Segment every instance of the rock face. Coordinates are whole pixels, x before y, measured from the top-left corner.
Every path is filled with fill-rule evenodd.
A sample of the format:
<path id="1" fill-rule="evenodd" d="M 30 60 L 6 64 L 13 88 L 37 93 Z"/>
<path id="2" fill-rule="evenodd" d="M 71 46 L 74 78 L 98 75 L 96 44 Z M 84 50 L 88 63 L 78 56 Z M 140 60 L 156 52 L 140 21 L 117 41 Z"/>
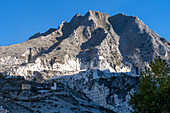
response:
<path id="1" fill-rule="evenodd" d="M 17 76 L 10 76 L 4 77 L 0 76 L 0 105 L 0 113 L 47 113 L 48 110 L 48 113 L 105 113 L 109 111 L 111 111 L 110 110 L 103 107 L 89 99 L 86 95 L 80 92 L 73 90 L 68 87 L 63 85 L 64 84 L 57 83 L 57 89 L 53 90 L 51 90 L 50 86 L 54 83 L 47 81 L 49 82 L 39 83 L 30 81 L 26 81 L 23 77 Z M 21 85 L 24 83 L 28 83 L 27 84 L 31 85 L 31 90 L 27 89 L 21 89 Z"/>
<path id="2" fill-rule="evenodd" d="M 58 29 L 50 29 L 45 33 L 37 33 L 31 37 L 28 41 L 16 45 L 0 47 L 0 61 L 1 65 L 0 67 L 0 71 L 11 75 L 32 76 L 35 71 L 48 73 L 49 76 L 58 75 L 70 74 L 84 70 L 96 68 L 100 70 L 110 70 L 110 72 L 131 72 L 135 74 L 139 72 L 137 68 L 141 68 L 156 57 L 156 56 L 160 56 L 165 59 L 169 59 L 169 43 L 166 39 L 162 38 L 155 33 L 151 30 L 140 20 L 134 16 L 129 16 L 122 14 L 118 14 L 114 16 L 110 16 L 107 14 L 96 11 L 90 11 L 84 16 L 79 15 L 81 14 L 76 14 L 69 23 L 65 22 L 62 22 Z"/>
<path id="3" fill-rule="evenodd" d="M 88 88 L 93 81 L 94 90 L 93 91 L 101 89 L 104 95 L 105 100 L 99 100 L 100 95 L 98 99 L 94 99 L 87 93 L 86 94 L 91 98 L 98 103 L 104 103 L 104 106 L 108 105 L 117 106 L 112 103 L 117 103 L 114 98 L 120 97 L 125 103 L 126 101 L 127 95 L 130 90 L 134 88 L 138 84 L 134 81 L 135 82 L 130 85 L 134 86 L 124 92 L 126 95 L 118 96 L 121 94 L 115 93 L 114 87 L 120 87 L 116 85 L 119 85 L 110 82 L 111 87 L 104 83 L 99 84 L 98 79 L 104 78 L 106 79 L 111 78 L 115 75 L 123 75 L 120 73 L 125 73 L 125 76 L 134 75 L 139 75 L 140 71 L 146 66 L 149 66 L 149 62 L 158 56 L 160 56 L 164 59 L 169 60 L 170 48 L 170 43 L 165 39 L 161 37 L 147 27 L 138 17 L 134 16 L 128 16 L 124 14 L 118 14 L 113 16 L 109 16 L 108 14 L 95 11 L 90 11 L 83 16 L 77 13 L 68 24 L 66 21 L 62 22 L 58 29 L 50 29 L 46 32 L 41 34 L 37 33 L 28 39 L 29 40 L 20 44 L 13 45 L 0 47 L 0 70 L 3 74 L 12 75 L 24 76 L 28 80 L 33 80 L 38 82 L 42 82 L 46 80 L 61 78 L 62 82 L 68 80 L 68 84 L 73 88 L 80 89 L 85 92 L 91 92 Z M 86 84 L 85 87 L 81 86 L 81 82 L 75 87 L 77 83 L 75 81 L 80 81 L 80 79 L 84 79 L 83 84 Z M 131 79 L 122 78 L 118 79 L 127 81 Z M 109 102 L 108 98 L 113 98 Z M 123 89 L 124 91 L 128 86 Z M 114 90 L 112 92 L 112 87 Z"/>

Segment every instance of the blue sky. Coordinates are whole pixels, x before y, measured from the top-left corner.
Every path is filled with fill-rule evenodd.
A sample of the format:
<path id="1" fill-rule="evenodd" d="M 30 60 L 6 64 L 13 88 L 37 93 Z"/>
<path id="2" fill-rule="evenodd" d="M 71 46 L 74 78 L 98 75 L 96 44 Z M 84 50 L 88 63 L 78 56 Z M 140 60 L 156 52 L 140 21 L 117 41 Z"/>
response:
<path id="1" fill-rule="evenodd" d="M 163 37 L 170 41 L 170 0 L 0 0 L 0 46 L 9 45 L 23 42 L 27 40 L 31 36 L 37 32 L 41 33 L 46 31 L 50 28 L 58 28 L 61 22 L 65 20 L 65 21 L 69 22 L 72 17 L 77 13 L 79 13 L 83 15 L 89 11 L 87 10 L 95 10 L 107 13 L 112 16 L 118 13 L 123 13 L 129 15 L 133 15 L 137 16 L 150 28 L 162 37 Z"/>

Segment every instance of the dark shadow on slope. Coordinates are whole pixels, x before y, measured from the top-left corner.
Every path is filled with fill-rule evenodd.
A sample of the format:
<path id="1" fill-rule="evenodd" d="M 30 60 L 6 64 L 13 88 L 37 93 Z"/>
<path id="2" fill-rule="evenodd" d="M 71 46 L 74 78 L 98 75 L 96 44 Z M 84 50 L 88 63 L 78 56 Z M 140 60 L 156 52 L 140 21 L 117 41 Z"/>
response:
<path id="1" fill-rule="evenodd" d="M 103 28 L 100 28 L 96 29 L 93 33 L 92 31 L 91 38 L 89 40 L 81 45 L 81 49 L 84 50 L 77 55 L 77 56 L 81 61 L 85 63 L 85 62 L 89 62 L 89 61 L 94 59 L 94 57 L 97 57 L 98 49 L 96 48 L 95 47 L 100 45 L 103 40 L 105 39 L 107 34 L 105 32 Z M 82 69 L 85 67 L 81 66 L 81 70 Z"/>
<path id="2" fill-rule="evenodd" d="M 40 34 L 42 33 L 39 32 L 30 37 L 29 40 L 37 38 L 41 36 L 46 36 L 50 34 L 56 30 L 58 30 L 54 28 L 50 28 L 49 30 L 44 33 Z"/>
<path id="3" fill-rule="evenodd" d="M 53 51 L 61 42 L 58 42 L 54 44 L 44 53 L 47 54 Z"/>
<path id="4" fill-rule="evenodd" d="M 93 61 L 94 57 L 97 57 L 98 49 L 96 48 L 92 48 L 94 49 L 90 49 L 86 51 L 81 52 L 77 55 L 77 59 L 78 57 L 81 61 L 82 62 L 84 63 L 82 64 L 81 63 L 80 69 L 85 69 L 86 68 L 85 65 L 82 65 L 84 64 L 91 61 L 92 59 Z M 89 66 L 87 67 L 90 67 L 90 63 Z M 88 64 L 86 64 L 86 65 L 87 65 Z"/>
<path id="5" fill-rule="evenodd" d="M 89 40 L 81 45 L 81 49 L 83 50 L 92 48 L 97 46 L 101 44 L 101 42 L 105 39 L 107 34 L 105 32 L 103 28 L 100 28 L 96 29 L 93 33 L 92 31 L 91 38 Z"/>
<path id="6" fill-rule="evenodd" d="M 28 61 L 28 63 L 34 63 L 38 56 L 39 57 L 40 56 L 46 51 L 43 47 L 39 48 L 31 48 L 30 46 L 29 50 Z M 36 51 L 36 49 L 39 49 L 39 52 L 33 56 L 32 53 L 34 51 Z"/>
<path id="7" fill-rule="evenodd" d="M 67 38 L 69 38 L 71 34 L 73 34 L 76 29 L 80 26 L 85 26 L 84 30 L 83 31 L 83 37 L 85 34 L 85 30 L 86 32 L 87 27 L 94 28 L 96 26 L 94 21 L 93 20 L 89 20 L 90 13 L 88 13 L 84 16 L 79 15 L 75 15 L 69 23 L 66 22 L 65 21 L 61 27 L 60 25 L 61 29 L 63 35 L 60 37 L 56 37 L 56 40 L 59 41 L 55 43 L 50 47 L 49 48 L 45 53 L 47 54 L 51 52 L 59 46 L 61 42 Z M 96 47 L 94 46 L 100 45 L 100 44 L 106 36 L 107 34 L 104 33 L 104 29 L 100 28 L 96 29 L 98 30 L 92 31 L 91 39 L 90 39 L 85 43 L 82 45 L 82 49 L 84 50 L 86 49 L 90 49 L 92 47 Z M 43 35 L 51 33 L 57 29 L 52 29 L 48 31 L 45 33 L 39 35 Z M 90 36 L 85 36 L 85 38 L 90 38 Z M 59 27 L 58 29 L 60 29 Z"/>
<path id="8" fill-rule="evenodd" d="M 58 42 L 51 46 L 46 52 L 46 54 L 50 52 L 58 46 L 61 42 L 67 38 L 69 38 L 69 37 L 73 32 L 74 34 L 74 30 L 75 30 L 80 26 L 86 26 L 93 27 L 94 25 L 94 21 L 92 20 L 88 20 L 88 16 L 87 18 L 85 14 L 85 16 L 80 16 L 76 17 L 76 14 L 69 23 L 62 23 L 65 25 L 63 25 L 61 30 L 63 34 L 63 36 L 59 37 L 56 38 L 56 39 Z"/>
<path id="9" fill-rule="evenodd" d="M 115 105 L 114 99 L 114 95 L 117 94 L 119 99 L 123 99 L 121 100 L 126 101 L 126 97 L 131 89 L 137 89 L 138 81 L 138 77 L 128 75 L 125 73 L 121 73 L 121 75 L 114 76 L 114 73 L 110 73 L 105 73 L 105 69 L 104 71 L 97 70 L 97 74 L 102 76 L 100 76 L 101 78 L 93 78 L 93 72 L 92 70 L 90 71 L 82 71 L 75 75 L 68 75 L 64 77 L 58 78 L 59 79 L 67 80 L 66 84 L 73 83 L 74 80 L 74 84 L 72 88 L 78 90 L 82 91 L 82 89 L 88 89 L 89 91 L 93 91 L 95 87 L 96 83 L 101 86 L 107 87 L 109 89 L 109 93 L 106 97 L 107 104 L 114 105 Z M 74 79 L 77 78 L 73 76 L 75 76 L 84 75 L 86 72 L 87 79 L 88 77 L 88 82 L 84 78 Z M 103 78 L 101 77 L 105 75 L 107 74 L 108 77 L 108 74 L 110 75 L 110 78 Z"/>
<path id="10" fill-rule="evenodd" d="M 153 59 L 153 45 L 151 40 L 152 38 L 146 31 L 146 29 L 142 29 L 138 26 L 140 26 L 140 24 L 138 20 L 137 17 L 133 16 L 127 16 L 122 14 L 118 14 L 114 16 L 113 16 L 108 19 L 117 35 L 121 36 L 120 37 L 119 42 L 119 48 L 121 55 L 122 53 L 123 58 L 123 62 L 128 60 L 127 56 L 130 55 L 138 54 L 141 58 L 143 61 L 147 61 Z M 137 48 L 140 51 L 136 51 Z"/>

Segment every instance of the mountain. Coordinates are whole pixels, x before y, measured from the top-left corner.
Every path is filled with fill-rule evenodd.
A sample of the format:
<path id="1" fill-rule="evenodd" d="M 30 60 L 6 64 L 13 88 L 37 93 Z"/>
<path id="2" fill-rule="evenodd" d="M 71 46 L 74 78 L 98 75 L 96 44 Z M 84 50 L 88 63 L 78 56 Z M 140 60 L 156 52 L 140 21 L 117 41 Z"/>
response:
<path id="1" fill-rule="evenodd" d="M 81 14 L 76 14 L 69 23 L 63 21 L 57 29 L 53 28 L 44 33 L 37 33 L 29 38 L 26 42 L 9 46 L 0 47 L 0 72 L 5 75 L 16 76 L 24 76 L 26 80 L 35 81 L 40 83 L 45 81 L 58 79 L 71 88 L 83 92 L 92 100 L 103 106 L 114 110 L 117 112 L 123 111 L 130 112 L 127 103 L 129 92 L 137 87 L 137 77 L 140 73 L 140 70 L 143 70 L 145 66 L 149 67 L 149 62 L 159 56 L 164 59 L 169 60 L 170 48 L 170 43 L 150 29 L 136 16 L 128 16 L 124 14 L 118 14 L 113 16 L 97 11 L 93 11 L 89 10 L 83 17 Z M 100 91 L 101 95 L 97 96 Z M 103 97 L 101 100 L 100 96 Z"/>

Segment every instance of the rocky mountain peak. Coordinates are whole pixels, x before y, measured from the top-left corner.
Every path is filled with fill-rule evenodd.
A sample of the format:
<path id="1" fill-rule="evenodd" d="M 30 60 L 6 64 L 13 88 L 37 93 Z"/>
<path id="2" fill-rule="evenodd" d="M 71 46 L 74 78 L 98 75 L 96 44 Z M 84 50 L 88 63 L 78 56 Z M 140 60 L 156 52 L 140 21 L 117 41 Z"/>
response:
<path id="1" fill-rule="evenodd" d="M 138 17 L 125 15 L 120 13 L 111 17 L 108 14 L 97 11 L 93 11 L 89 10 L 83 17 L 81 14 L 77 14 L 72 18 L 70 22 L 63 21 L 57 29 L 53 28 L 44 33 L 37 33 L 29 38 L 26 42 L 9 46 L 0 47 L 0 72 L 5 75 L 16 76 L 23 76 L 26 80 L 38 82 L 52 81 L 55 80 L 61 82 L 73 90 L 78 90 L 83 92 L 92 100 L 105 107 L 113 108 L 114 111 L 119 112 L 129 112 L 130 108 L 127 105 L 130 90 L 135 89 L 137 85 L 137 77 L 139 76 L 140 72 L 145 66 L 149 67 L 149 62 L 159 56 L 166 60 L 170 60 L 170 43 L 165 39 L 161 37 L 144 24 Z"/>
<path id="2" fill-rule="evenodd" d="M 85 14 L 85 18 L 86 16 L 90 17 L 89 16 L 100 18 L 99 19 L 103 17 L 108 16 L 108 17 L 110 16 L 106 13 L 104 13 L 97 11 L 90 10 Z"/>
<path id="3" fill-rule="evenodd" d="M 100 58 L 103 58 L 103 62 L 105 60 L 106 69 L 112 70 L 112 72 L 120 72 L 124 67 L 126 71 L 130 69 L 135 72 L 136 67 L 142 68 L 145 64 L 149 62 L 157 56 L 160 56 L 165 59 L 169 59 L 169 43 L 170 42 L 166 41 L 151 30 L 136 16 L 129 16 L 120 13 L 113 16 L 109 16 L 108 14 L 97 11 L 89 10 L 83 17 L 81 14 L 77 14 L 73 17 L 69 23 L 63 21 L 58 29 L 52 28 L 44 33 L 37 33 L 31 37 L 27 41 L 22 44 L 6 47 L 0 50 L 2 53 L 6 53 L 6 56 L 15 57 L 17 56 L 18 60 L 23 63 L 32 62 L 36 62 L 39 58 L 41 62 L 47 62 L 43 60 L 48 58 L 48 62 L 52 62 L 50 65 L 51 67 L 47 70 L 53 70 L 57 62 L 53 62 L 53 60 L 56 56 L 61 63 L 67 63 L 67 65 L 73 65 L 64 60 L 66 55 L 74 61 L 77 59 L 79 63 L 76 63 L 77 67 L 73 66 L 73 71 L 77 70 L 80 71 L 83 69 L 94 68 L 92 65 L 95 61 L 95 59 L 97 63 L 95 68 L 100 69 L 99 62 L 101 62 Z M 22 59 L 19 58 L 20 55 L 26 55 L 21 57 Z M 17 51 L 12 51 L 13 47 Z"/>

